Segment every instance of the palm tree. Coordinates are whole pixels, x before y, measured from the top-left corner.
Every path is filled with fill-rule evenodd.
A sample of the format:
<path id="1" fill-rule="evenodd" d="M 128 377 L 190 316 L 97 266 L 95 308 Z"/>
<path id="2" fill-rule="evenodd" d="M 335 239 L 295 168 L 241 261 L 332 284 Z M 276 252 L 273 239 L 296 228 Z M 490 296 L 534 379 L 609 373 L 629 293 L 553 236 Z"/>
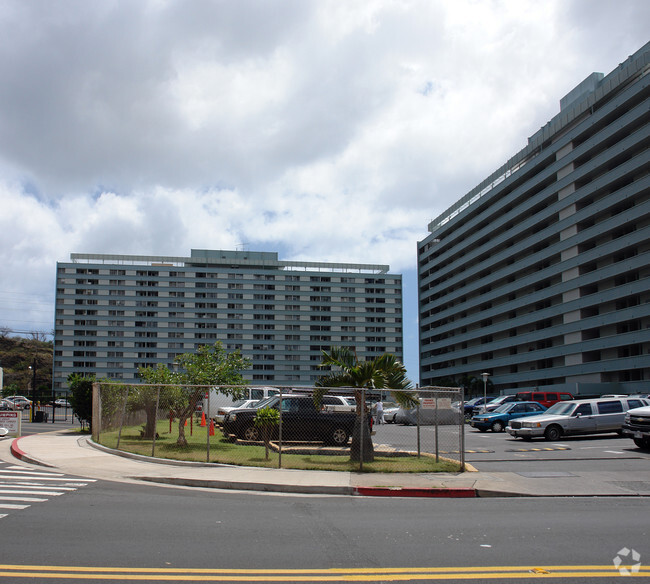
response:
<path id="1" fill-rule="evenodd" d="M 394 355 L 386 353 L 368 361 L 359 361 L 355 353 L 347 347 L 332 347 L 330 352 L 322 351 L 322 358 L 321 367 L 335 367 L 334 372 L 317 380 L 315 384 L 317 388 L 313 397 L 318 403 L 329 388 L 341 387 L 355 388 L 356 418 L 352 437 L 351 450 L 351 461 L 361 461 L 361 452 L 363 451 L 363 462 L 372 462 L 374 458 L 374 450 L 370 432 L 366 430 L 363 434 L 363 450 L 361 447 L 361 437 L 362 419 L 366 413 L 362 389 L 390 389 L 393 397 L 397 402 L 406 407 L 412 407 L 417 404 L 417 399 L 411 394 L 401 390 L 411 389 L 411 382 L 406 376 L 406 368 Z"/>

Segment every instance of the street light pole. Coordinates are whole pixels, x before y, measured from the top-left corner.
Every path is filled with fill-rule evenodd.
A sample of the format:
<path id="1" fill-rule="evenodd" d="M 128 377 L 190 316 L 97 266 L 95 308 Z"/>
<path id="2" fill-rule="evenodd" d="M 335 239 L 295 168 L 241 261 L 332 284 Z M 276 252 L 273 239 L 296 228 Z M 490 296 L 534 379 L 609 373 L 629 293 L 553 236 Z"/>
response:
<path id="1" fill-rule="evenodd" d="M 481 375 L 483 379 L 484 387 L 484 396 L 483 407 L 483 411 L 486 411 L 487 399 L 487 381 L 490 374 L 486 372 L 485 372 L 481 374 Z"/>
<path id="2" fill-rule="evenodd" d="M 29 368 L 32 370 L 32 397 L 31 418 L 31 422 L 34 422 L 35 413 L 36 395 L 36 360 L 34 357 L 32 364 Z"/>

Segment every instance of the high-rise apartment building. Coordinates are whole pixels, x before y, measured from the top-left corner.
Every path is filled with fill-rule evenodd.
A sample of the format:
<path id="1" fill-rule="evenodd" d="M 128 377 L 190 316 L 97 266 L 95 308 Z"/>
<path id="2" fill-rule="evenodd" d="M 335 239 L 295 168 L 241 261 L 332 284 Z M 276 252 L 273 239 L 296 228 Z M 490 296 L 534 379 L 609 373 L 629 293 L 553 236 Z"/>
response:
<path id="1" fill-rule="evenodd" d="M 650 42 L 606 76 L 594 73 L 561 100 L 561 112 L 530 138 L 526 147 L 429 225 L 430 234 L 418 244 L 420 379 L 422 385 L 435 384 L 440 378 L 489 375 L 497 391 L 542 387 L 582 393 L 650 391 L 650 74 Z"/>
<path id="2" fill-rule="evenodd" d="M 388 351 L 403 359 L 402 328 L 402 275 L 390 274 L 388 266 L 380 265 L 290 261 L 279 261 L 277 253 L 228 251 L 192 250 L 190 257 L 72 254 L 70 262 L 57 264 L 55 324 L 54 388 L 64 389 L 69 373 L 93 374 L 100 378 L 136 380 L 138 366 L 171 365 L 177 355 L 194 351 L 198 346 L 221 341 L 228 350 L 240 349 L 243 355 L 251 360 L 251 369 L 243 374 L 249 381 L 267 384 L 310 385 L 325 372 L 319 366 L 322 351 L 335 346 L 352 346 L 362 361 Z"/>

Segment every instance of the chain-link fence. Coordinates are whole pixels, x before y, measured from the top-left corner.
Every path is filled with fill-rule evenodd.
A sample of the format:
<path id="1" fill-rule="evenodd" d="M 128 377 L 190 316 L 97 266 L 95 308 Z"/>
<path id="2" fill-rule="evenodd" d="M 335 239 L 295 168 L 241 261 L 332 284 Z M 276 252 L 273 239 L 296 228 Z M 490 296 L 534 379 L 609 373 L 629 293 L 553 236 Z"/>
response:
<path id="1" fill-rule="evenodd" d="M 95 383 L 93 395 L 93 439 L 109 447 L 149 456 L 214 463 L 285 468 L 387 472 L 423 472 L 464 470 L 463 390 L 452 388 L 421 388 L 396 394 L 389 391 L 349 388 L 328 389 L 299 387 L 195 386 Z"/>

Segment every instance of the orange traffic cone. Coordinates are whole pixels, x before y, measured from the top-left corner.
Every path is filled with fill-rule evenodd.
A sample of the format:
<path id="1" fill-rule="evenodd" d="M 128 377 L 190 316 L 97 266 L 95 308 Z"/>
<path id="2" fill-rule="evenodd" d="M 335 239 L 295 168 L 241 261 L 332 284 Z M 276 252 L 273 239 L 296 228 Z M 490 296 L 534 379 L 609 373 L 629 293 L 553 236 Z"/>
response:
<path id="1" fill-rule="evenodd" d="M 211 418 L 209 428 L 209 436 L 213 436 L 215 435 L 214 422 Z"/>
<path id="2" fill-rule="evenodd" d="M 200 425 L 201 427 L 205 427 L 206 425 L 206 421 L 205 412 L 202 412 L 201 421 Z"/>

